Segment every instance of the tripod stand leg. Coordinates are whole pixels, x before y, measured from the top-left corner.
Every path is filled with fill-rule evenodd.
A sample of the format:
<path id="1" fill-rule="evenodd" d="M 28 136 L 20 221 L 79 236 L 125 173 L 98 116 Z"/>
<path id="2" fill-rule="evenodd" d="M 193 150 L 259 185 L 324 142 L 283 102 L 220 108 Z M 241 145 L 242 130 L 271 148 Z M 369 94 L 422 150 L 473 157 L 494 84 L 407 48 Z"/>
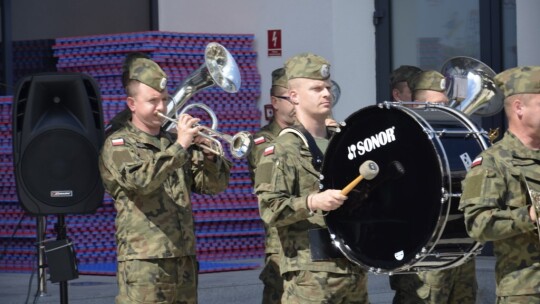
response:
<path id="1" fill-rule="evenodd" d="M 46 269 L 44 252 L 43 243 L 45 239 L 46 219 L 44 216 L 36 216 L 37 226 L 37 239 L 38 269 L 38 275 L 37 279 L 38 286 L 37 295 L 41 297 L 47 295 L 46 274 Z"/>
<path id="2" fill-rule="evenodd" d="M 67 237 L 66 229 L 65 220 L 64 216 L 60 214 L 59 216 L 58 214 L 58 221 L 56 225 L 57 236 L 57 240 L 65 240 Z M 59 282 L 60 292 L 60 303 L 63 304 L 67 304 L 68 302 L 68 286 L 67 281 L 64 280 Z"/>

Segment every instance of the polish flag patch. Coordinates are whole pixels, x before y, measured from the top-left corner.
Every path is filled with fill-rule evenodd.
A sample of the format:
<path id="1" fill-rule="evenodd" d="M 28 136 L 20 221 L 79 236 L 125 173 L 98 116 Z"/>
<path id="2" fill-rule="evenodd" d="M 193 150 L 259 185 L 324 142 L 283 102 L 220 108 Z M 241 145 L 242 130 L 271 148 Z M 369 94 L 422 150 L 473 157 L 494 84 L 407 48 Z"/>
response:
<path id="1" fill-rule="evenodd" d="M 469 168 L 474 168 L 474 167 L 482 164 L 482 162 L 483 158 L 481 157 L 477 157 L 477 159 L 476 157 L 472 163 L 471 162 L 471 167 Z"/>
<path id="2" fill-rule="evenodd" d="M 124 145 L 124 139 L 122 138 L 115 138 L 117 139 L 112 139 L 111 141 L 113 146 L 119 146 Z"/>
<path id="3" fill-rule="evenodd" d="M 274 146 L 270 146 L 266 148 L 265 149 L 263 155 L 266 156 L 273 154 L 274 154 Z"/>
<path id="4" fill-rule="evenodd" d="M 266 140 L 262 135 L 261 137 L 255 138 L 254 141 L 255 145 L 258 145 L 263 143 L 267 141 Z"/>

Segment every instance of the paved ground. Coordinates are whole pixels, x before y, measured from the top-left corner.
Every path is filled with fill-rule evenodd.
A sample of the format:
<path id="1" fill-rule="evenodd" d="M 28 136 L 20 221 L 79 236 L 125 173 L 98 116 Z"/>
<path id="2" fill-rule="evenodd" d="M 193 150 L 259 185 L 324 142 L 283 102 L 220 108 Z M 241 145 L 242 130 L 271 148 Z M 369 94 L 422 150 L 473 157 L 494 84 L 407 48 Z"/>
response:
<path id="1" fill-rule="evenodd" d="M 262 285 L 258 278 L 260 269 L 252 270 L 201 274 L 199 288 L 199 304 L 248 304 L 261 302 Z M 60 303 L 59 284 L 46 283 L 46 295 L 34 298 L 37 288 L 37 278 L 28 274 L 0 273 L 0 302 L 4 304 L 49 303 Z M 114 297 L 117 291 L 115 276 L 93 276 L 85 275 L 68 282 L 68 292 L 67 303 L 88 304 L 114 303 Z M 494 258 L 481 256 L 477 258 L 477 278 L 479 286 L 479 292 L 477 304 L 495 303 Z M 369 296 L 372 304 L 391 303 L 393 293 L 388 284 L 388 276 L 369 274 Z"/>

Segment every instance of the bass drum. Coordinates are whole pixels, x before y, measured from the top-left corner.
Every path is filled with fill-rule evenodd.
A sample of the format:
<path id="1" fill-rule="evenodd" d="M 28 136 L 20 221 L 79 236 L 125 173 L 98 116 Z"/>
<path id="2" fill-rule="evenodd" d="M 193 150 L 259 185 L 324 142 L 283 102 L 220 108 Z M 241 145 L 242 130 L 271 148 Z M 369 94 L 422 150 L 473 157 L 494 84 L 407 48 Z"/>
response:
<path id="1" fill-rule="evenodd" d="M 386 102 L 375 106 L 370 106 L 357 111 L 345 120 L 345 126 L 331 138 L 321 170 L 320 189 L 342 189 L 359 175 L 359 166 L 368 159 L 379 164 L 379 174 L 371 180 L 364 180 L 350 193 L 343 206 L 326 214 L 325 219 L 333 243 L 348 259 L 372 272 L 388 274 L 450 268 L 460 265 L 481 250 L 481 244 L 471 239 L 466 233 L 463 215 L 458 209 L 462 181 L 474 158 L 488 146 L 486 135 L 462 113 L 443 105 L 419 103 L 414 109 L 395 103 Z"/>

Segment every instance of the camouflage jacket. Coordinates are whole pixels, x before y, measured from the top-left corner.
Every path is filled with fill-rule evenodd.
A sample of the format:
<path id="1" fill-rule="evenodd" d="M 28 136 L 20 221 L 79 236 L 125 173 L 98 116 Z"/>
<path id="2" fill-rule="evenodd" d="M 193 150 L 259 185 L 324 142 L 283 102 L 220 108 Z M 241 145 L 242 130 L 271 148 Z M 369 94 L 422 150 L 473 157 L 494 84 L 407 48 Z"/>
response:
<path id="1" fill-rule="evenodd" d="M 254 172 L 265 148 L 270 144 L 270 142 L 276 138 L 281 130 L 281 128 L 275 120 L 272 120 L 271 122 L 263 127 L 253 136 L 255 143 L 248 157 L 248 162 L 251 178 L 254 179 Z M 280 246 L 276 228 L 267 226 L 265 223 L 265 230 L 266 234 L 265 239 L 265 251 L 267 254 L 280 252 Z"/>
<path id="2" fill-rule="evenodd" d="M 192 191 L 203 194 L 215 194 L 226 189 L 229 180 L 230 162 L 221 158 L 214 162 L 205 159 L 202 152 L 191 148 L 187 151 L 174 141 L 173 135 L 162 131 L 159 136 L 152 136 L 137 129 L 129 122 L 106 139 L 100 155 L 100 171 L 105 188 L 115 201 L 116 214 L 116 236 L 118 260 L 166 258 L 195 255 L 195 246 L 194 223 L 190 195 Z"/>
<path id="3" fill-rule="evenodd" d="M 254 171 L 261 157 L 264 150 L 278 135 L 281 130 L 281 128 L 278 123 L 274 119 L 270 123 L 264 126 L 257 132 L 253 136 L 255 142 L 253 147 L 248 157 L 248 162 L 250 173 L 252 180 L 254 177 Z"/>
<path id="4" fill-rule="evenodd" d="M 470 170 L 462 183 L 463 191 L 459 207 L 464 211 L 466 228 L 471 237 L 479 242 L 493 241 L 496 264 L 497 295 L 502 296 L 536 294 L 540 294 L 540 244 L 535 225 L 529 217 L 528 193 L 525 185 L 525 180 L 533 190 L 540 191 L 540 151 L 534 151 L 527 148 L 510 132 L 506 132 L 504 138 L 482 153 L 474 160 Z"/>
<path id="5" fill-rule="evenodd" d="M 319 192 L 319 173 L 313 166 L 311 161 L 312 157 L 309 148 L 305 146 L 301 138 L 293 133 L 287 133 L 276 138 L 272 145 L 266 148 L 256 170 L 255 183 L 255 191 L 258 197 L 260 214 L 264 222 L 269 225 L 277 228 L 282 248 L 280 268 L 282 273 L 299 270 L 320 271 L 338 273 L 357 273 L 361 272 L 360 268 L 344 258 L 321 261 L 312 261 L 308 234 L 308 230 L 326 228 L 325 220 L 320 212 L 312 216 L 307 207 L 307 200 L 308 194 Z"/>

